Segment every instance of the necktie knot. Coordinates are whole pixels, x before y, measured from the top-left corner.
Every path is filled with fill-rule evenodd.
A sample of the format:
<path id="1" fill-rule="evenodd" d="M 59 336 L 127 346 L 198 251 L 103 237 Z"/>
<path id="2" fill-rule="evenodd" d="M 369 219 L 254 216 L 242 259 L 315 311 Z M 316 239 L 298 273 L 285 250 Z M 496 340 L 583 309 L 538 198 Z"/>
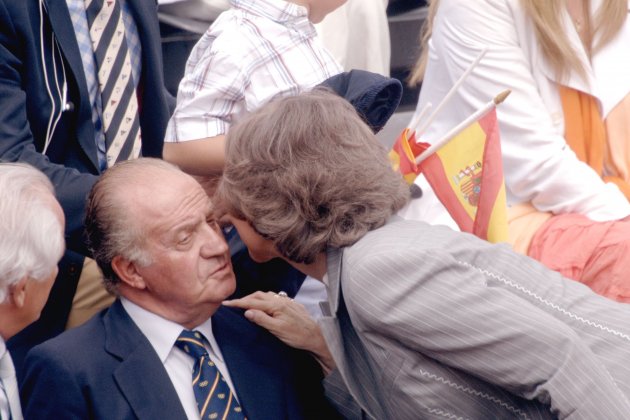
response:
<path id="1" fill-rule="evenodd" d="M 207 352 L 205 347 L 203 343 L 204 337 L 200 332 L 196 331 L 187 330 L 183 330 L 177 339 L 175 345 L 183 351 L 188 354 L 196 360 L 198 360 L 205 356 L 207 358 Z"/>

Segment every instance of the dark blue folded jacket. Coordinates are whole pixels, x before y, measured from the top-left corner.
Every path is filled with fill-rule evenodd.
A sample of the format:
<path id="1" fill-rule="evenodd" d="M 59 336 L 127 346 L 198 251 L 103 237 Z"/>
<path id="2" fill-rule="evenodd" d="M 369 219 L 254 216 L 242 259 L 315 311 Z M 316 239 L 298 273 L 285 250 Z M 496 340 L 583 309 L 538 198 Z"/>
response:
<path id="1" fill-rule="evenodd" d="M 350 102 L 359 114 L 375 133 L 381 130 L 397 108 L 400 102 L 403 91 L 401 83 L 396 79 L 383 76 L 379 74 L 361 70 L 353 70 L 330 77 L 318 86 L 330 89 Z"/>

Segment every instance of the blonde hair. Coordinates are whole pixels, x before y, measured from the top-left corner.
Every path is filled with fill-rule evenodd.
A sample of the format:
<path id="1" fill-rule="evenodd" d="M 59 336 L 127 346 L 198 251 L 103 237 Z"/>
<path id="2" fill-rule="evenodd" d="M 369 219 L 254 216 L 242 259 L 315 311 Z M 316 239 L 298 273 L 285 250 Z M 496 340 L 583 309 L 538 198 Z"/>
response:
<path id="1" fill-rule="evenodd" d="M 584 77 L 585 70 L 572 47 L 561 23 L 561 12 L 565 6 L 565 0 L 520 0 L 532 22 L 537 38 L 544 55 L 559 76 L 562 77 L 572 70 Z M 595 14 L 594 21 L 590 22 L 592 40 L 593 34 L 600 33 L 600 38 L 598 44 L 589 46 L 593 54 L 613 39 L 615 35 L 619 32 L 627 17 L 627 0 L 605 0 Z M 424 76 L 428 59 L 428 42 L 432 33 L 433 21 L 439 5 L 439 0 L 430 0 L 428 16 L 421 32 L 420 40 L 422 52 L 409 78 L 409 83 L 413 85 L 420 83 Z"/>

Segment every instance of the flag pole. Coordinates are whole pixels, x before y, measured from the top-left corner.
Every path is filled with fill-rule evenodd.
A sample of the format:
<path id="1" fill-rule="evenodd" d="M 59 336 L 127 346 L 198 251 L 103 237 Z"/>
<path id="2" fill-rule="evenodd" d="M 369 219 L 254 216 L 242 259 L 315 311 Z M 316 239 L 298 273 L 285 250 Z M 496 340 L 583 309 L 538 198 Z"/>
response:
<path id="1" fill-rule="evenodd" d="M 415 160 L 416 164 L 419 164 L 432 154 L 442 147 L 466 128 L 483 116 L 484 114 L 504 101 L 511 92 L 510 90 L 505 90 L 499 94 L 492 100 L 487 103 L 444 135 L 439 141 L 437 141 L 430 146 L 421 154 Z"/>
<path id="2" fill-rule="evenodd" d="M 410 127 L 416 132 L 417 140 L 423 134 L 426 129 L 433 121 L 437 115 L 451 98 L 463 83 L 467 77 L 478 64 L 488 51 L 488 47 L 485 47 L 451 88 L 444 97 L 427 120 L 423 122 L 421 126 L 420 125 L 421 121 L 419 117 L 416 124 L 411 124 Z"/>
<path id="3" fill-rule="evenodd" d="M 410 127 L 414 127 L 418 126 L 427 113 L 431 110 L 432 106 L 432 102 L 428 102 L 423 108 L 419 114 L 413 119 L 409 126 Z"/>

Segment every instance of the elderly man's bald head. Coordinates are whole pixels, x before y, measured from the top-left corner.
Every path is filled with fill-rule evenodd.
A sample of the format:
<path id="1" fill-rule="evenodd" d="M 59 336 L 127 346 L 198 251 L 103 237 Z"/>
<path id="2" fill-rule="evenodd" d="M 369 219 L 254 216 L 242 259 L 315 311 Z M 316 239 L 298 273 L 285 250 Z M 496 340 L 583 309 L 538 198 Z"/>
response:
<path id="1" fill-rule="evenodd" d="M 86 218 L 85 223 L 89 247 L 104 275 L 105 285 L 110 292 L 115 293 L 120 280 L 111 267 L 112 259 L 118 254 L 130 260 L 146 265 L 151 262 L 150 257 L 142 250 L 142 242 L 146 234 L 142 221 L 145 213 L 150 212 L 155 202 L 154 192 L 161 188 L 170 188 L 176 192 L 178 186 L 196 182 L 195 179 L 181 171 L 178 167 L 160 159 L 148 158 L 119 162 L 104 173 L 94 186 L 88 198 Z"/>

